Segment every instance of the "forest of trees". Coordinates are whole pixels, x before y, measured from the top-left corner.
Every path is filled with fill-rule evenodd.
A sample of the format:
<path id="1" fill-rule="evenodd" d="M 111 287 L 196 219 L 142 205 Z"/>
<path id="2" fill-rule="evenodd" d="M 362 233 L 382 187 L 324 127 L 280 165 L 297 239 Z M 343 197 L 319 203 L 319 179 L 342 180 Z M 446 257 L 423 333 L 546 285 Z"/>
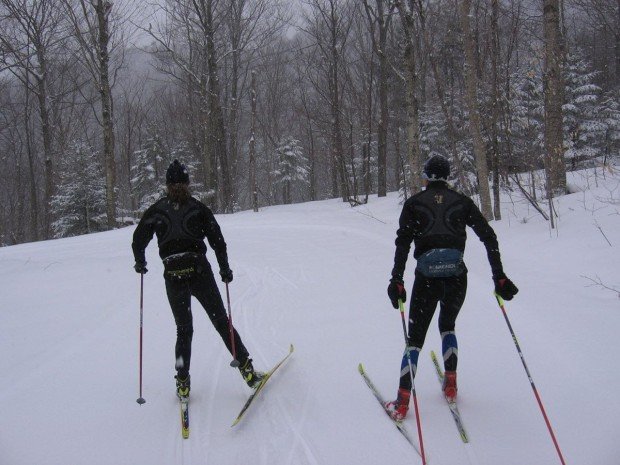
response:
<path id="1" fill-rule="evenodd" d="M 429 156 L 440 153 L 452 161 L 454 187 L 475 197 L 487 219 L 501 219 L 500 190 L 516 189 L 553 223 L 552 198 L 567 193 L 566 171 L 607 164 L 620 153 L 620 0 L 179 0 L 144 2 L 136 0 L 0 0 L 0 246 L 106 230 L 133 223 L 163 191 L 166 167 L 175 157 L 190 167 L 192 193 L 220 214 L 284 203 L 338 198 L 354 207 L 367 201 L 369 196 L 399 189 L 405 197 L 421 189 L 420 168 Z"/>

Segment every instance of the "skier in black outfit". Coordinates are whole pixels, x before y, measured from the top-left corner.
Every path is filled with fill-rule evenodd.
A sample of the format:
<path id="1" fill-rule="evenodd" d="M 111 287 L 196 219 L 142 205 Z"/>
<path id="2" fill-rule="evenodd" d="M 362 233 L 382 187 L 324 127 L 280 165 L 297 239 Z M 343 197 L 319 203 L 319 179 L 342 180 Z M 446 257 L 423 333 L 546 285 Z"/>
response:
<path id="1" fill-rule="evenodd" d="M 466 226 L 470 226 L 485 245 L 496 292 L 506 300 L 511 300 L 519 290 L 504 274 L 496 235 L 478 208 L 470 198 L 449 188 L 447 184 L 450 168 L 448 160 L 440 156 L 434 156 L 426 162 L 423 173 L 425 190 L 410 197 L 405 203 L 400 216 L 392 276 L 388 289 L 388 295 L 394 308 L 398 308 L 398 300 L 407 301 L 403 278 L 411 243 L 415 245 L 413 256 L 417 261 L 409 311 L 408 342 L 402 358 L 398 393 L 395 401 L 385 403 L 392 417 L 397 420 L 404 419 L 408 411 L 411 389 L 411 382 L 408 358 L 409 354 L 414 377 L 417 366 L 418 358 L 437 305 L 440 304 L 439 329 L 441 335 L 445 375 L 443 390 L 448 400 L 455 400 L 457 393 L 456 376 L 458 348 L 455 332 L 455 321 L 464 302 L 467 286 L 467 269 L 463 261 L 466 238 Z"/>
<path id="2" fill-rule="evenodd" d="M 177 328 L 177 338 L 175 347 L 177 391 L 179 398 L 188 397 L 190 388 L 190 364 L 193 330 L 191 304 L 192 295 L 200 302 L 228 349 L 232 353 L 228 317 L 210 265 L 206 257 L 207 248 L 204 242 L 205 236 L 216 255 L 222 281 L 229 284 L 234 278 L 228 262 L 227 247 L 218 224 L 210 209 L 189 194 L 189 176 L 184 165 L 175 159 L 166 172 L 167 194 L 146 210 L 134 232 L 132 247 L 135 260 L 135 270 L 139 273 L 147 273 L 145 250 L 155 233 L 158 240 L 159 254 L 164 264 L 164 277 L 167 294 Z M 244 379 L 251 388 L 256 388 L 263 377 L 263 373 L 255 371 L 248 353 L 237 331 L 233 330 L 237 358 L 240 363 L 239 368 Z"/>

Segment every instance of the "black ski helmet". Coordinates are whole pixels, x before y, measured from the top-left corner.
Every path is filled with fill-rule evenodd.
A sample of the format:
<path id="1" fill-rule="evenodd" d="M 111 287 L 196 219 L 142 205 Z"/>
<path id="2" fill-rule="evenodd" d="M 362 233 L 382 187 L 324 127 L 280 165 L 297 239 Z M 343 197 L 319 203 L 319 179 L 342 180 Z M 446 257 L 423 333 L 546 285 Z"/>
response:
<path id="1" fill-rule="evenodd" d="M 444 157 L 440 155 L 435 155 L 426 161 L 423 171 L 423 175 L 424 179 L 431 181 L 447 181 L 450 174 L 450 164 L 448 160 Z"/>
<path id="2" fill-rule="evenodd" d="M 169 165 L 166 174 L 166 184 L 189 184 L 189 176 L 185 165 L 181 163 L 176 159 Z"/>

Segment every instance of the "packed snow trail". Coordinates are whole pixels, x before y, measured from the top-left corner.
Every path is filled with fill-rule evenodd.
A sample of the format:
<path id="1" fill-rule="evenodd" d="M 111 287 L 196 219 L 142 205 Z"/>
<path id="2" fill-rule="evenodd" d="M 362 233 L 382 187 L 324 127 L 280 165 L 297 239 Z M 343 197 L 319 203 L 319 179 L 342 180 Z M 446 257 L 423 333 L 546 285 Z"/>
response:
<path id="1" fill-rule="evenodd" d="M 273 366 L 292 341 L 296 352 L 241 424 L 232 429 L 229 425 L 251 392 L 236 369 L 229 367 L 230 356 L 197 301 L 193 303 L 194 315 L 190 439 L 181 439 L 173 376 L 175 327 L 167 301 L 155 241 L 147 248 L 148 272 L 145 276 L 144 317 L 144 405 L 138 406 L 139 275 L 132 270 L 131 227 L 101 234 L 0 248 L 1 310 L 0 407 L 3 413 L 0 434 L 0 463 L 8 465 L 210 464 L 329 465 L 336 463 L 411 465 L 416 458 L 411 447 L 378 412 L 375 401 L 359 378 L 356 366 L 361 359 L 384 395 L 395 396 L 402 349 L 402 331 L 399 313 L 392 309 L 386 295 L 400 207 L 396 193 L 354 209 L 337 200 L 278 207 L 217 217 L 227 242 L 234 279 L 230 286 L 233 319 L 259 370 Z M 504 221 L 495 222 L 506 272 L 522 291 L 506 306 L 568 464 L 617 465 L 620 455 L 617 439 L 620 374 L 607 359 L 620 326 L 618 297 L 582 278 L 589 275 L 618 288 L 617 265 L 620 261 L 620 217 L 617 205 L 599 202 L 597 209 L 585 208 L 611 192 L 604 188 L 558 199 L 559 230 L 550 234 L 547 224 L 524 204 L 504 202 Z M 557 456 L 492 293 L 490 271 L 482 244 L 471 233 L 465 258 L 469 271 L 469 293 L 456 325 L 459 342 L 459 406 L 480 465 L 557 465 Z M 440 391 L 428 353 L 441 345 L 434 318 L 415 378 L 427 454 L 433 465 L 467 464 L 466 453 Z M 414 264 L 410 257 L 404 283 L 410 289 Z M 415 418 L 406 419 L 407 428 L 415 435 Z M 604 241 L 594 222 L 605 231 L 613 247 Z"/>

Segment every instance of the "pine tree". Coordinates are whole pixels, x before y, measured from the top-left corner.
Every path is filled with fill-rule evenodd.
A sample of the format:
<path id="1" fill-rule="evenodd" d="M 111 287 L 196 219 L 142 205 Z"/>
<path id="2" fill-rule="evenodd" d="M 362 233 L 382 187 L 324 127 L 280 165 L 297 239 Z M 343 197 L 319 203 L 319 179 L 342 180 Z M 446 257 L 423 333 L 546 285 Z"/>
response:
<path id="1" fill-rule="evenodd" d="M 564 144 L 566 148 L 565 157 L 570 163 L 573 170 L 579 168 L 584 162 L 592 159 L 602 154 L 607 126 L 601 122 L 598 116 L 599 101 L 601 88 L 594 83 L 597 73 L 591 70 L 591 66 L 578 50 L 567 56 L 567 63 L 565 67 L 565 103 L 563 109 Z"/>
<path id="2" fill-rule="evenodd" d="M 445 124 L 442 116 L 436 108 L 429 106 L 422 114 L 420 120 L 420 140 L 422 156 L 423 161 L 435 155 L 448 156 L 449 150 Z M 422 173 L 415 173 L 415 175 L 421 176 Z"/>
<path id="3" fill-rule="evenodd" d="M 203 201 L 213 198 L 214 192 L 205 192 L 200 176 L 200 163 L 194 160 L 186 142 L 180 142 L 171 149 L 167 149 L 157 131 L 154 131 L 141 149 L 134 152 L 134 162 L 131 168 L 131 181 L 133 196 L 137 203 L 137 213 L 143 212 L 165 194 L 166 170 L 170 163 L 176 159 L 186 166 L 190 175 L 190 188 L 193 196 Z"/>
<path id="4" fill-rule="evenodd" d="M 470 138 L 463 132 L 453 134 L 455 148 L 452 147 L 448 126 L 441 110 L 435 106 L 429 105 L 420 117 L 420 144 L 422 159 L 424 161 L 433 156 L 438 155 L 444 156 L 449 160 L 452 167 L 451 172 L 451 183 L 454 188 L 468 195 L 476 194 L 475 186 L 476 172 L 473 148 L 469 142 Z M 456 103 L 452 108 L 452 117 L 456 127 L 466 130 L 467 126 L 466 120 L 467 115 Z M 459 160 L 454 159 L 455 152 L 459 156 Z M 411 175 L 421 176 L 422 172 Z"/>
<path id="5" fill-rule="evenodd" d="M 156 132 L 148 138 L 143 148 L 134 152 L 134 162 L 131 168 L 131 183 L 133 196 L 137 203 L 139 212 L 143 212 L 162 194 L 162 190 L 161 186 L 165 183 L 165 172 L 163 166 L 163 162 L 165 159 L 165 151 L 160 137 Z"/>
<path id="6" fill-rule="evenodd" d="M 511 142 L 511 152 L 513 159 L 508 161 L 508 166 L 514 166 L 519 170 L 535 170 L 543 167 L 544 163 L 544 102 L 542 76 L 542 71 L 538 63 L 533 61 L 527 69 L 521 70 L 514 74 L 511 80 L 512 85 L 510 99 L 511 110 L 509 123 Z"/>
<path id="7" fill-rule="evenodd" d="M 608 163 L 610 158 L 616 158 L 620 159 L 620 89 L 616 89 L 605 94 L 602 98 L 597 113 L 599 122 L 605 126 L 604 146 L 603 147 L 604 163 Z"/>
<path id="8" fill-rule="evenodd" d="M 299 144 L 299 141 L 290 136 L 282 138 L 276 150 L 278 161 L 277 167 L 274 173 L 276 179 L 276 183 L 282 185 L 283 203 L 288 204 L 292 203 L 293 193 L 293 188 L 300 185 L 309 185 L 309 170 L 307 158 L 303 154 L 302 149 Z"/>
<path id="9" fill-rule="evenodd" d="M 176 159 L 185 165 L 190 175 L 190 189 L 193 196 L 203 202 L 207 203 L 215 198 L 215 190 L 206 191 L 200 177 L 201 162 L 193 158 L 187 143 L 181 142 L 174 147 L 173 147 L 165 165 L 167 167 L 170 163 Z M 235 205 L 233 205 L 233 212 L 235 208 Z"/>
<path id="10" fill-rule="evenodd" d="M 51 199 L 51 211 L 55 220 L 52 224 L 53 231 L 55 237 L 67 237 L 99 231 L 107 229 L 106 208 L 106 188 L 103 168 L 99 160 L 99 154 L 83 141 L 74 141 L 67 152 L 61 157 L 60 176 L 60 181 L 57 187 L 57 194 Z"/>

